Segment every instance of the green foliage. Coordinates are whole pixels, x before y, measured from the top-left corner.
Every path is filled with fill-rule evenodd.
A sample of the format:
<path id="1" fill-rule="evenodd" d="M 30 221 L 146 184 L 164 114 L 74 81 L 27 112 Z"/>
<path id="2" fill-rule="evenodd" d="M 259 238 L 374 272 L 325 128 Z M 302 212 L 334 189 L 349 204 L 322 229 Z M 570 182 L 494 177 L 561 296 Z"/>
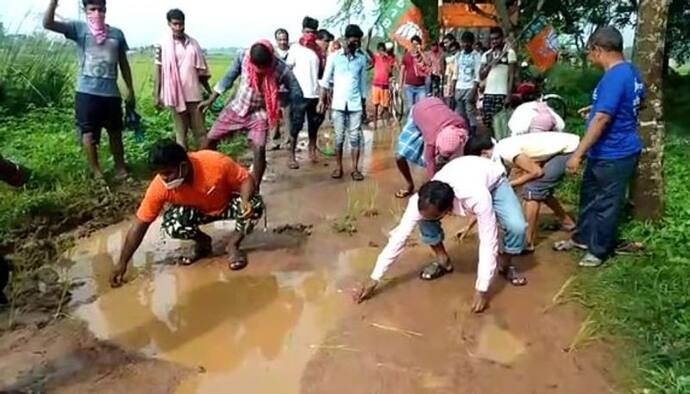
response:
<path id="1" fill-rule="evenodd" d="M 575 115 L 577 110 L 590 104 L 592 93 L 602 74 L 600 70 L 592 68 L 586 68 L 573 73 L 573 68 L 562 64 L 558 64 L 546 73 L 547 83 L 546 88 L 547 92 L 561 95 L 565 100 L 571 115 Z"/>
<path id="2" fill-rule="evenodd" d="M 0 35 L 0 114 L 18 114 L 35 107 L 58 106 L 70 90 L 73 79 L 74 60 L 70 57 L 71 52 L 67 49 L 66 45 L 46 40 L 41 36 L 11 38 Z"/>

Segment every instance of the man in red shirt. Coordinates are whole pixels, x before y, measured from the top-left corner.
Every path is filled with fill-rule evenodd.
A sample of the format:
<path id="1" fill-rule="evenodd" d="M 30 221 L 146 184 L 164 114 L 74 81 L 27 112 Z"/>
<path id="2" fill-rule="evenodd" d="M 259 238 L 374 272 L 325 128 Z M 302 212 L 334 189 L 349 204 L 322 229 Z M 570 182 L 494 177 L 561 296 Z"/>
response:
<path id="1" fill-rule="evenodd" d="M 375 111 L 374 114 L 374 129 L 378 129 L 379 107 L 382 107 L 381 116 L 382 119 L 387 119 L 389 116 L 390 101 L 391 101 L 389 86 L 390 88 L 390 80 L 395 66 L 396 60 L 394 54 L 386 52 L 386 44 L 382 42 L 377 45 L 377 53 L 373 54 L 373 61 L 374 73 L 372 83 L 372 91 L 371 96 Z"/>
<path id="2" fill-rule="evenodd" d="M 441 97 L 441 85 L 443 76 L 445 69 L 445 61 L 443 52 L 437 42 L 432 43 L 430 51 L 426 54 L 426 58 L 430 64 L 430 72 L 426 80 L 426 92 L 427 96 Z"/>
<path id="3" fill-rule="evenodd" d="M 446 163 L 452 159 L 461 155 L 468 138 L 468 131 L 464 119 L 451 110 L 442 99 L 433 97 L 423 99 L 412 108 L 408 121 L 399 135 L 396 159 L 397 166 L 407 183 L 407 187 L 396 193 L 397 198 L 406 198 L 414 193 L 414 184 L 408 163 L 411 162 L 426 169 L 427 178 L 431 179 L 438 170 Z"/>
<path id="4" fill-rule="evenodd" d="M 248 171 L 226 156 L 218 152 L 205 150 L 187 154 L 183 147 L 170 140 L 164 140 L 153 146 L 149 156 L 149 165 L 156 175 L 148 188 L 137 212 L 135 220 L 127 235 L 119 260 L 111 278 L 111 286 L 116 287 L 122 286 L 129 261 L 141 243 L 150 225 L 160 214 L 166 205 L 169 206 L 163 216 L 162 229 L 173 238 L 196 241 L 195 256 L 181 259 L 182 264 L 187 265 L 211 253 L 211 238 L 199 229 L 200 225 L 223 220 L 236 220 L 235 231 L 230 239 L 227 249 L 231 270 L 240 270 L 247 266 L 247 255 L 238 248 L 244 236 L 252 232 L 257 221 L 263 214 L 265 208 L 261 196 L 256 193 L 256 187 L 254 179 Z"/>
<path id="5" fill-rule="evenodd" d="M 400 86 L 403 86 L 407 109 L 410 109 L 419 101 L 426 96 L 426 90 L 425 86 L 426 78 L 429 73 L 430 63 L 426 60 L 422 51 L 422 39 L 418 36 L 411 37 L 412 49 L 405 54 L 402 59 L 402 64 L 400 74 Z"/>

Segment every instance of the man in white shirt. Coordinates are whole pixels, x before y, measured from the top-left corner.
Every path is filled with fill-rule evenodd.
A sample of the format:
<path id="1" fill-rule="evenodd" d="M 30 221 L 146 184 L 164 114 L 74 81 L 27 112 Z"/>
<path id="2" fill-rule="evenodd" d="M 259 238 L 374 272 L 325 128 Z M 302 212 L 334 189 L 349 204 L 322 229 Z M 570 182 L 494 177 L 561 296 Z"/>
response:
<path id="1" fill-rule="evenodd" d="M 309 153 L 312 164 L 317 162 L 316 148 L 318 131 L 324 119 L 323 115 L 317 112 L 316 108 L 318 104 L 320 91 L 319 80 L 323 73 L 327 55 L 317 43 L 317 31 L 320 24 L 317 20 L 307 16 L 303 21 L 303 34 L 298 43 L 291 46 L 286 62 L 293 72 L 303 92 L 304 100 L 299 103 L 292 103 L 292 124 L 290 144 L 290 160 L 288 164 L 290 169 L 298 169 L 299 165 L 296 159 L 296 148 L 298 135 L 302 128 L 306 117 L 309 140 Z"/>
<path id="2" fill-rule="evenodd" d="M 510 96 L 513 90 L 515 69 L 517 62 L 517 56 L 514 50 L 507 45 L 504 40 L 504 34 L 501 28 L 495 27 L 490 30 L 490 38 L 492 47 L 489 51 L 485 52 L 482 58 L 482 66 L 480 72 L 481 79 L 485 81 L 485 85 L 483 105 L 483 120 L 485 125 L 491 130 L 493 126 L 493 117 L 507 106 L 510 102 Z"/>
<path id="3" fill-rule="evenodd" d="M 564 176 L 566 168 L 566 163 L 579 144 L 580 138 L 576 134 L 557 132 L 538 132 L 506 138 L 495 144 L 488 135 L 480 135 L 468 141 L 465 151 L 466 155 L 493 157 L 497 156 L 509 167 L 513 167 L 519 170 L 519 174 L 510 181 L 511 187 L 521 187 L 521 196 L 524 201 L 525 214 L 528 224 L 526 242 L 526 251 L 533 251 L 537 233 L 539 212 L 542 204 L 546 204 L 561 221 L 561 229 L 565 231 L 572 231 L 575 227 L 575 221 L 567 213 L 554 195 L 554 191 Z"/>
<path id="4" fill-rule="evenodd" d="M 476 105 L 478 92 L 478 87 L 480 80 L 480 72 L 482 61 L 481 55 L 474 50 L 475 35 L 471 32 L 467 31 L 461 35 L 462 50 L 458 54 L 456 60 L 457 68 L 455 86 L 456 112 L 463 117 L 469 126 L 470 136 L 475 136 L 477 127 L 477 109 Z"/>
<path id="5" fill-rule="evenodd" d="M 479 258 L 475 288 L 476 292 L 472 310 L 477 313 L 483 312 L 487 305 L 489 287 L 496 271 L 500 272 L 515 286 L 526 285 L 526 280 L 510 262 L 510 255 L 518 255 L 523 251 L 526 225 L 519 200 L 507 181 L 504 168 L 499 164 L 483 157 L 465 156 L 451 161 L 428 182 L 420 188 L 419 193 L 410 198 L 407 208 L 399 224 L 390 234 L 389 242 L 379 256 L 368 283 L 360 288 L 355 295 L 355 301 L 359 303 L 371 297 L 388 268 L 396 261 L 404 249 L 406 240 L 419 224 L 422 242 L 430 246 L 435 253 L 437 261 L 426 267 L 421 275 L 422 279 L 433 280 L 454 270 L 443 244 L 444 236 L 440 221 L 447 215 L 476 216 L 479 228 Z M 499 223 L 504 232 L 500 267 L 497 263 L 498 251 L 498 227 Z"/>

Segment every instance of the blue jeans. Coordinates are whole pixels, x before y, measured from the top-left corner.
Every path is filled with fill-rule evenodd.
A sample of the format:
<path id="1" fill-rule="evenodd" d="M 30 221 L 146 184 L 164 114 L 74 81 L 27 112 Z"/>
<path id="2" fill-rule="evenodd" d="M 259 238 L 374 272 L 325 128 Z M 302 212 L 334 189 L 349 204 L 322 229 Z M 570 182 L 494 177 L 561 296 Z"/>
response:
<path id="1" fill-rule="evenodd" d="M 492 195 L 493 207 L 497 220 L 503 231 L 503 253 L 516 255 L 522 253 L 525 243 L 525 239 L 527 224 L 522 209 L 521 203 L 507 179 L 503 179 L 493 191 Z M 443 242 L 444 238 L 444 232 L 439 220 L 431 221 L 422 219 L 419 223 L 422 243 L 433 246 L 437 245 Z"/>
<path id="2" fill-rule="evenodd" d="M 636 154 L 629 157 L 615 160 L 593 159 L 588 159 L 582 181 L 580 195 L 579 213 L 576 231 L 573 235 L 573 240 L 578 243 L 586 245 L 590 253 L 600 259 L 604 259 L 610 256 L 615 249 L 618 223 L 628 185 L 636 169 L 639 156 Z"/>
<path id="3" fill-rule="evenodd" d="M 426 88 L 424 85 L 420 86 L 416 86 L 404 84 L 404 90 L 406 101 L 407 110 L 410 111 L 413 105 L 414 105 L 426 96 Z"/>
<path id="4" fill-rule="evenodd" d="M 516 195 L 508 180 L 504 177 L 492 192 L 493 206 L 498 224 L 500 225 L 503 231 L 503 253 L 515 255 L 521 254 L 524 248 L 527 225 L 519 198 Z"/>
<path id="5" fill-rule="evenodd" d="M 351 148 L 356 149 L 360 149 L 363 139 L 363 134 L 361 126 L 362 122 L 362 111 L 350 111 L 332 110 L 332 118 L 335 134 L 335 143 L 336 149 L 342 149 L 346 134 L 349 140 Z"/>

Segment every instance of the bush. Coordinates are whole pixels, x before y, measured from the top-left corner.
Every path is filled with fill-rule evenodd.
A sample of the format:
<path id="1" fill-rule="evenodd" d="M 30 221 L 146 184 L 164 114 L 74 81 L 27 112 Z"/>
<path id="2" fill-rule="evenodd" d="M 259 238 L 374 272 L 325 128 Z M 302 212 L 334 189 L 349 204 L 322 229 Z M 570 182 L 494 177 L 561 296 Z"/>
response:
<path id="1" fill-rule="evenodd" d="M 53 106 L 59 106 L 71 88 L 74 71 L 74 61 L 71 53 L 66 44 L 49 41 L 41 36 L 0 38 L 0 114 L 11 115 L 21 114 L 31 108 Z"/>

